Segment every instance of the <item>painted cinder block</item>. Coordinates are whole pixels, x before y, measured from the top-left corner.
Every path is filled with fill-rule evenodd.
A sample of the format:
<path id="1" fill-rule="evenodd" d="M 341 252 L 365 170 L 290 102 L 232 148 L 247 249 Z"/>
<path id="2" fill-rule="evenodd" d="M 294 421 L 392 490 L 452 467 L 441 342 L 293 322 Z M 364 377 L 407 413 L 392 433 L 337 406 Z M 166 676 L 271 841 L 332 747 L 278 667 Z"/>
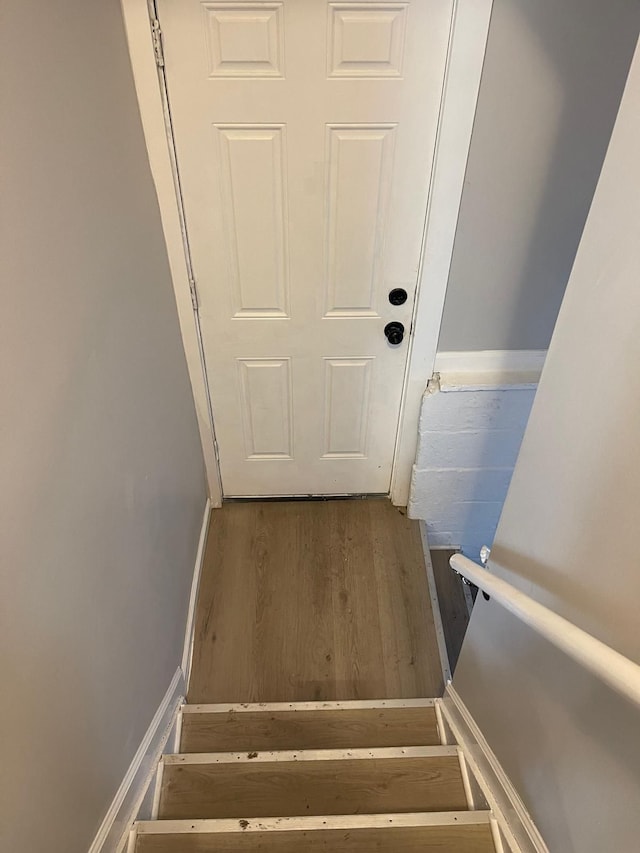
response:
<path id="1" fill-rule="evenodd" d="M 480 551 L 483 545 L 490 544 L 495 534 L 495 529 L 478 531 L 474 530 L 434 531 L 427 523 L 427 539 L 431 548 L 445 548 L 460 549 L 464 555 L 478 562 L 480 558 Z"/>
<path id="2" fill-rule="evenodd" d="M 464 390 L 429 392 L 424 395 L 419 428 L 421 433 L 428 431 L 445 431 L 503 429 L 512 429 L 524 431 L 535 394 L 534 389 L 506 389 Z"/>
<path id="3" fill-rule="evenodd" d="M 524 433 L 521 429 L 497 429 L 487 430 L 476 429 L 465 431 L 427 431 L 420 434 L 416 463 L 418 469 L 441 468 L 489 468 L 514 467 Z"/>
<path id="4" fill-rule="evenodd" d="M 461 500 L 453 502 L 447 506 L 436 507 L 429 511 L 427 522 L 433 530 L 495 530 L 502 510 L 503 501 L 497 502 L 469 501 Z"/>
<path id="5" fill-rule="evenodd" d="M 447 505 L 454 501 L 463 499 L 470 501 L 503 501 L 511 479 L 513 468 L 490 468 L 456 469 L 452 468 L 419 470 L 417 466 L 414 472 L 414 488 L 411 498 L 432 507 L 439 505 Z"/>
<path id="6" fill-rule="evenodd" d="M 535 394 L 534 388 L 513 388 L 506 386 L 501 388 L 429 390 L 423 398 L 417 456 L 413 471 L 408 511 L 410 517 L 425 520 L 430 544 L 435 547 L 457 547 L 477 561 L 481 545 L 491 545 L 493 540 Z"/>

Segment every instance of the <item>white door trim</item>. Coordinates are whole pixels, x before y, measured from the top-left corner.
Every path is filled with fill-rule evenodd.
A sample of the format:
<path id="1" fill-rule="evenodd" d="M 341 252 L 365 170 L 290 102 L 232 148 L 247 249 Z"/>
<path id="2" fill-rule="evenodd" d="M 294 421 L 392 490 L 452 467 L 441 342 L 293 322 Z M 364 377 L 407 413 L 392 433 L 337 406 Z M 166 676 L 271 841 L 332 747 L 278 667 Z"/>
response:
<path id="1" fill-rule="evenodd" d="M 454 0 L 449 44 L 426 220 L 418 285 L 399 423 L 391 485 L 391 499 L 396 506 L 407 506 L 411 477 L 417 447 L 419 415 L 423 396 L 434 369 L 435 361 L 460 205 L 486 47 L 493 0 Z"/>
<path id="2" fill-rule="evenodd" d="M 484 57 L 493 0 L 454 0 L 447 59 L 422 251 L 418 289 L 416 297 L 395 452 L 391 486 L 391 499 L 395 505 L 406 505 L 417 443 L 420 406 L 427 382 L 433 372 L 459 210 Z M 213 507 L 222 505 L 222 489 L 215 449 L 215 437 L 197 312 L 193 310 L 180 196 L 175 177 L 173 145 L 166 131 L 164 97 L 156 63 L 150 24 L 150 0 L 121 0 L 135 84 L 152 174 L 157 194 L 189 374 L 193 391 L 207 474 L 209 496 Z"/>
<path id="3" fill-rule="evenodd" d="M 135 85 L 152 175 L 156 190 L 188 371 L 192 388 L 205 465 L 209 498 L 213 507 L 222 506 L 222 488 L 216 452 L 215 435 L 198 316 L 193 306 L 190 283 L 189 264 L 185 241 L 186 233 L 183 229 L 182 205 L 177 184 L 173 147 L 165 119 L 165 100 L 156 62 L 150 24 L 151 9 L 146 0 L 122 0 L 122 9 Z"/>

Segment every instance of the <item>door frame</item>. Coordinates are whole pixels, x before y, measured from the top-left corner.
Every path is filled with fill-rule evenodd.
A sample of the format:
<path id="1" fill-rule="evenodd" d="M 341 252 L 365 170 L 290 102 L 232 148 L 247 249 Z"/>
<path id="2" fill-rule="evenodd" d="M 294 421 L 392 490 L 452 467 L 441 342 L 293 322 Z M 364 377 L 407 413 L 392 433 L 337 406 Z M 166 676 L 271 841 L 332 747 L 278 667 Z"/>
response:
<path id="1" fill-rule="evenodd" d="M 453 0 L 445 72 L 428 198 L 416 294 L 394 454 L 390 498 L 395 505 L 407 505 L 418 439 L 418 425 L 423 395 L 434 368 L 459 211 L 487 41 L 493 0 Z M 189 247 L 162 69 L 156 64 L 156 43 L 153 36 L 154 0 L 120 0 L 145 141 L 158 200 L 186 360 L 193 393 L 204 458 L 209 496 L 213 507 L 221 506 L 223 497 L 213 415 L 209 393 L 194 281 L 190 264 Z"/>

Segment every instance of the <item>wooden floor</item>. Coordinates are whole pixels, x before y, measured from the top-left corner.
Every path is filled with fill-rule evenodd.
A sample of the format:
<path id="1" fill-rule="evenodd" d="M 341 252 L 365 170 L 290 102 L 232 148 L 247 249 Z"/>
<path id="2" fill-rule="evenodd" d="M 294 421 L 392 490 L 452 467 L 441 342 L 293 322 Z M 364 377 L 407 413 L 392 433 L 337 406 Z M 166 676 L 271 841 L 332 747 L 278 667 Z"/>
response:
<path id="1" fill-rule="evenodd" d="M 197 607 L 193 663 L 188 696 L 189 703 L 252 702 L 436 697 L 442 695 L 443 684 L 418 525 L 385 500 L 231 503 L 212 513 Z"/>

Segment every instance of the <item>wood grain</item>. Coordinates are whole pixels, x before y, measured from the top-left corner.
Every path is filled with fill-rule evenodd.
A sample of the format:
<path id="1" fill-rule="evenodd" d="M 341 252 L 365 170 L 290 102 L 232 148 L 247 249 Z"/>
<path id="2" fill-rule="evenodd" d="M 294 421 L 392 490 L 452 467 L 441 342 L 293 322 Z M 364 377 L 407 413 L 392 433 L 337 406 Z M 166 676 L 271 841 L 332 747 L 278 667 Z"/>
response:
<path id="1" fill-rule="evenodd" d="M 233 503 L 213 512 L 197 606 L 193 664 L 188 697 L 190 703 L 287 701 L 432 697 L 442 695 L 443 686 L 418 525 L 385 500 Z"/>
<path id="2" fill-rule="evenodd" d="M 142 835 L 137 838 L 136 853 L 225 853 L 241 853 L 260 850 L 275 853 L 298 853 L 302 851 L 332 853 L 436 853 L 495 853 L 489 825 L 466 825 L 462 826 L 445 826 L 378 829 L 324 830 L 308 832 L 272 832 L 152 835 Z"/>
<path id="3" fill-rule="evenodd" d="M 187 713 L 183 715 L 180 752 L 185 753 L 203 753 L 207 752 L 350 748 L 425 745 L 440 744 L 434 707 L 419 708 L 308 710 L 267 712 Z"/>
<path id="4" fill-rule="evenodd" d="M 192 764 L 167 764 L 163 772 L 159 811 L 159 819 L 275 817 L 283 816 L 463 810 L 467 807 L 458 758 L 454 756 L 293 761 Z"/>

